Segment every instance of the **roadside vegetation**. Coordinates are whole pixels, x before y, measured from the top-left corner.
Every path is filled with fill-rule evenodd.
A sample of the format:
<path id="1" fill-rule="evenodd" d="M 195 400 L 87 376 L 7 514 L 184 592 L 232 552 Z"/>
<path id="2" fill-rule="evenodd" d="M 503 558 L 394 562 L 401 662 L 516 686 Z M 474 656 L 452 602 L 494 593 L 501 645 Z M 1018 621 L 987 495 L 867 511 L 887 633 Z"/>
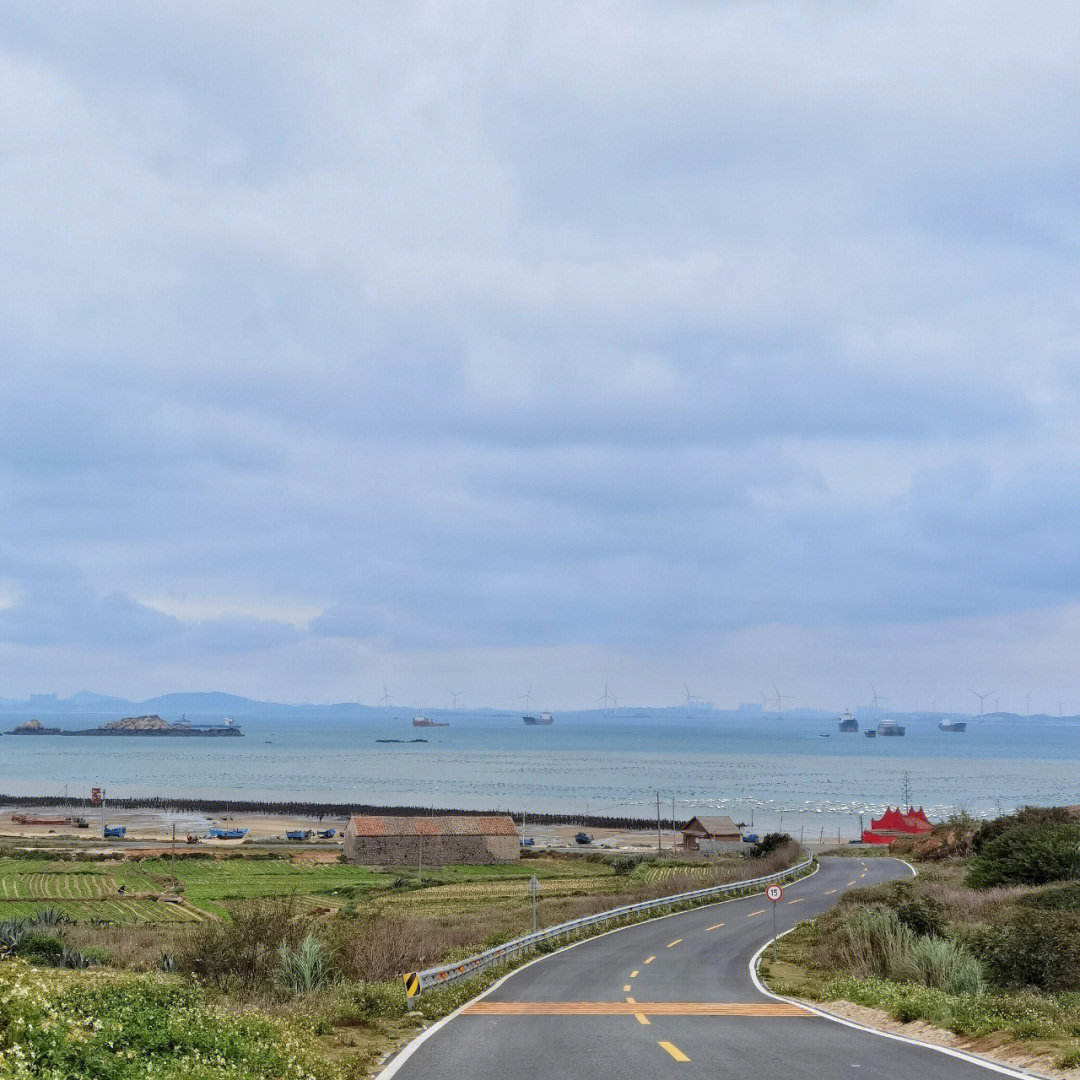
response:
<path id="1" fill-rule="evenodd" d="M 1080 820 L 1063 808 L 1030 808 L 980 824 L 963 815 L 939 826 L 926 839 L 893 843 L 890 851 L 916 863 L 919 877 L 847 892 L 833 910 L 780 939 L 777 962 L 763 957 L 762 973 L 777 992 L 824 1001 L 845 1001 L 882 1010 L 899 1023 L 923 1020 L 967 1039 L 976 1051 L 1019 1054 L 1061 1071 L 1080 1067 Z"/>
<path id="2" fill-rule="evenodd" d="M 70 858 L 12 851 L 0 856 L 0 1075 L 55 1078 L 91 1075 L 127 1080 L 306 1077 L 337 1080 L 370 1075 L 382 1056 L 422 1024 L 455 1008 L 503 973 L 487 972 L 466 984 L 423 995 L 409 1004 L 400 978 L 403 972 L 456 959 L 520 935 L 533 927 L 528 881 L 533 874 L 540 880 L 539 923 L 548 925 L 641 900 L 769 874 L 798 862 L 800 850 L 787 836 L 766 837 L 755 849 L 702 861 L 598 853 L 527 857 L 517 864 L 388 871 L 279 855 L 176 858 Z"/>

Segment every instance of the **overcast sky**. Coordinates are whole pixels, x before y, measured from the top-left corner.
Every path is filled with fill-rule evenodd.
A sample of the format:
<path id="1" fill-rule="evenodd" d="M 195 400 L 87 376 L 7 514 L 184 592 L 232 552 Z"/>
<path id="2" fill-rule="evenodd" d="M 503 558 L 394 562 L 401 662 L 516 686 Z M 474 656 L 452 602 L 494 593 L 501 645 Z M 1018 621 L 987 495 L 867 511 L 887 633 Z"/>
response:
<path id="1" fill-rule="evenodd" d="M 1001 708 L 1080 711 L 1080 20 L 1075 3 L 532 3 L 528 4 L 4 3 L 0 20 L 0 697 L 88 689 L 131 697 L 210 688 L 283 701 L 395 698 L 417 704 L 509 705 L 530 686 L 541 707 L 588 706 L 608 683 L 622 703 L 670 704 L 685 692 L 728 706 L 779 686 L 794 705 L 857 706 L 876 688 L 898 708 L 978 706 L 968 688 L 995 690 Z"/>

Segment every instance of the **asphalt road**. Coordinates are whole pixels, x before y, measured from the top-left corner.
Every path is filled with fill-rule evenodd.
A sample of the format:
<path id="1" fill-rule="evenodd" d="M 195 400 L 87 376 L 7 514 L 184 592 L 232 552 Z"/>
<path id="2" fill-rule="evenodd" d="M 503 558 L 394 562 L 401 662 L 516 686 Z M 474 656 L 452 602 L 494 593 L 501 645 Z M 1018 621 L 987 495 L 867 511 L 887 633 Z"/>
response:
<path id="1" fill-rule="evenodd" d="M 757 991 L 749 975 L 749 959 L 772 934 L 772 904 L 762 895 L 701 908 L 629 927 L 544 958 L 516 972 L 491 993 L 433 1033 L 396 1067 L 395 1080 L 544 1080 L 579 1077 L 594 1080 L 653 1080 L 658 1077 L 758 1080 L 821 1080 L 849 1076 L 857 1080 L 913 1078 L 920 1080 L 985 1080 L 995 1074 L 987 1067 L 904 1042 L 881 1038 L 788 1006 Z M 830 907 L 845 889 L 911 874 L 902 862 L 883 858 L 834 857 L 822 859 L 818 873 L 786 888 L 775 914 L 778 933 Z"/>

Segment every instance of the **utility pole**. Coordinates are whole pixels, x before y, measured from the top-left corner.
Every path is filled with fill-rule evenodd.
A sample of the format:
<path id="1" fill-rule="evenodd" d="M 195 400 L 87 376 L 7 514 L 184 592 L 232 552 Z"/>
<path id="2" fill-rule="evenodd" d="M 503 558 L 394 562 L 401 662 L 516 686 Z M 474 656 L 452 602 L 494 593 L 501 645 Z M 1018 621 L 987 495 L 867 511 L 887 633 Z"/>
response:
<path id="1" fill-rule="evenodd" d="M 174 820 L 171 829 L 171 849 L 170 872 L 175 879 L 175 854 L 176 832 L 176 824 Z"/>
<path id="2" fill-rule="evenodd" d="M 675 805 L 675 796 L 673 792 L 672 797 L 672 821 L 673 843 L 673 851 L 677 851 L 676 836 Z"/>
<path id="3" fill-rule="evenodd" d="M 101 837 L 103 841 L 105 838 L 105 832 L 106 826 L 105 815 L 106 793 L 104 787 L 101 792 Z"/>
<path id="4" fill-rule="evenodd" d="M 658 855 L 662 855 L 661 829 L 660 818 L 660 793 L 658 790 L 656 793 L 657 817 L 657 829 Z"/>

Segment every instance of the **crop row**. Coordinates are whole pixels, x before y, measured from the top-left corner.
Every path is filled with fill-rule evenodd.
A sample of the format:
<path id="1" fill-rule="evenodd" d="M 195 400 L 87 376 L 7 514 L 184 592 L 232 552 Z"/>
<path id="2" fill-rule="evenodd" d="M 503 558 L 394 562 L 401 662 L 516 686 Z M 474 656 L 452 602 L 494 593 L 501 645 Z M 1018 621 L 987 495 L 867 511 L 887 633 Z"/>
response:
<path id="1" fill-rule="evenodd" d="M 165 904 L 154 900 L 138 900 L 118 899 L 82 901 L 63 900 L 46 902 L 20 900 L 0 905 L 0 919 L 23 917 L 32 917 L 45 908 L 51 908 L 61 912 L 74 921 L 88 921 L 95 919 L 107 922 L 129 924 L 135 923 L 150 924 L 196 922 L 206 918 L 205 913 L 182 905 Z"/>

